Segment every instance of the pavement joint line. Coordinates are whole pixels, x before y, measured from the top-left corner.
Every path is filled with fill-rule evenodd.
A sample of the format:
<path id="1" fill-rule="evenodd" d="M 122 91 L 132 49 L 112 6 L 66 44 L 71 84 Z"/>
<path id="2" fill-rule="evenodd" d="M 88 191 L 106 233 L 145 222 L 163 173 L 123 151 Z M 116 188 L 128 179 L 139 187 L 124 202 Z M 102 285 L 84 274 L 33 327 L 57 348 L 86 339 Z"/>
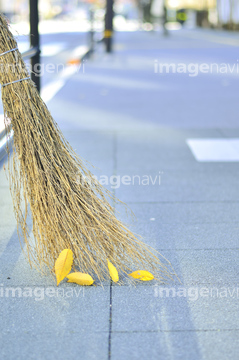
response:
<path id="1" fill-rule="evenodd" d="M 161 225 L 165 225 L 169 224 L 174 225 L 174 226 L 178 224 L 185 225 L 202 225 L 202 224 L 206 225 L 210 225 L 214 224 L 218 225 L 218 221 L 212 222 L 201 221 L 199 222 L 194 222 L 178 221 L 174 222 L 170 221 L 172 222 L 161 222 Z M 238 226 L 238 221 L 235 220 L 235 221 L 226 222 L 220 221 L 220 224 L 228 224 L 226 225 L 233 224 L 237 224 Z M 134 223 L 133 224 L 134 226 Z"/>
<path id="2" fill-rule="evenodd" d="M 112 334 L 117 334 L 117 333 L 121 334 L 140 333 L 168 333 L 187 332 L 219 332 L 217 331 L 224 332 L 228 332 L 239 331 L 239 329 L 235 328 L 236 329 L 225 329 L 219 328 L 221 329 L 190 329 L 160 330 L 134 330 L 130 331 L 124 330 L 116 330 L 112 331 Z M 78 334 L 82 334 L 82 333 L 86 334 L 90 334 L 95 333 L 95 334 L 100 333 L 107 333 L 107 331 L 105 330 L 96 330 L 92 331 L 90 330 L 84 331 L 86 330 L 81 330 L 79 331 L 70 331 L 70 333 Z M 30 334 L 33 332 L 29 331 L 23 331 L 24 334 Z M 44 334 L 52 334 L 52 332 L 44 331 Z"/>
<path id="3" fill-rule="evenodd" d="M 188 248 L 171 248 L 173 249 L 165 248 L 158 248 L 155 250 L 160 251 L 217 251 L 234 250 L 239 250 L 239 248 L 237 247 L 233 248 L 211 248 L 213 249 L 205 248 L 200 248 L 196 249 Z"/>
<path id="4" fill-rule="evenodd" d="M 185 332 L 219 332 L 217 331 L 224 332 L 239 331 L 239 329 L 223 329 L 219 328 L 221 329 L 187 329 L 169 330 L 152 330 L 140 331 L 142 330 L 136 331 L 138 330 L 128 331 L 127 330 L 123 331 L 117 330 L 112 332 L 113 334 L 116 333 L 124 333 L 128 334 L 133 333 L 166 333 Z"/>
<path id="5" fill-rule="evenodd" d="M 210 286 L 214 286 L 212 287 L 218 286 L 224 284 L 222 285 L 232 286 L 237 285 L 238 288 L 239 286 L 237 282 L 233 282 L 225 283 L 224 281 L 216 282 L 199 282 L 192 280 L 186 280 L 182 283 L 177 282 L 179 281 L 174 281 L 172 285 L 168 285 L 172 283 L 167 282 L 161 283 L 157 283 L 157 282 L 153 280 L 151 284 L 147 283 L 138 282 L 137 284 L 137 288 L 140 287 L 151 287 L 151 288 L 155 287 L 155 285 L 163 288 L 167 287 L 173 287 L 176 283 L 177 287 L 189 286 L 194 285 L 192 286 L 197 286 L 201 285 L 206 286 L 204 285 Z M 133 286 L 128 285 L 130 284 L 124 284 L 119 285 L 114 285 L 115 288 L 119 287 L 127 287 L 131 289 L 136 288 Z"/>
<path id="6" fill-rule="evenodd" d="M 111 350 L 112 340 L 111 342 L 112 338 L 112 281 L 111 279 L 110 290 L 110 303 L 109 320 L 109 329 L 108 334 L 109 332 L 108 343 L 108 360 L 111 360 Z"/>
<path id="7" fill-rule="evenodd" d="M 108 360 L 111 360 L 111 348 L 112 342 L 111 344 L 112 332 L 112 314 L 113 296 L 112 287 L 113 283 L 111 279 L 110 288 L 110 299 L 109 324 L 109 328 L 108 347 Z M 113 174 L 116 175 L 117 173 L 117 136 L 115 132 L 113 139 Z M 116 204 L 114 199 L 113 204 L 113 208 L 115 214 L 115 208 Z M 113 195 L 115 196 L 115 188 L 113 191 Z"/>
<path id="8" fill-rule="evenodd" d="M 205 282 L 195 283 L 195 281 L 186 281 L 182 284 L 178 283 L 177 287 L 185 287 L 192 286 L 196 287 L 201 286 L 211 286 L 213 287 L 217 286 L 221 286 L 223 283 L 223 287 L 235 286 L 239 287 L 237 282 L 233 283 L 227 283 L 223 282 L 211 283 Z M 44 288 L 55 287 L 55 284 L 33 284 L 29 283 L 19 284 L 16 285 L 11 283 L 11 281 L 6 279 L 7 282 L 5 287 L 20 287 L 24 288 L 28 287 L 35 288 L 40 288 L 38 287 Z M 167 283 L 160 284 L 156 284 L 155 282 L 151 284 L 149 284 L 137 283 L 137 288 L 144 287 L 154 288 L 156 286 L 163 287 L 161 288 L 169 287 L 173 287 L 174 284 L 169 286 L 168 285 Z M 118 285 L 116 284 L 112 284 L 112 290 L 119 287 L 123 288 L 128 288 L 132 289 L 133 287 L 132 286 L 128 284 L 123 285 L 123 284 Z M 110 287 L 110 285 L 104 285 L 105 289 L 106 288 Z M 105 330 L 105 333 L 109 334 L 109 330 Z M 1 279 L 1 284 L 3 283 L 4 279 Z M 112 329 L 111 334 L 113 331 Z M 94 331 L 97 332 L 97 330 Z M 99 284 L 98 287 L 100 286 Z"/>
<path id="9" fill-rule="evenodd" d="M 228 286 L 238 287 L 238 283 L 224 283 L 223 281 L 216 283 L 207 283 L 209 282 L 201 283 L 196 283 L 196 282 L 192 280 L 193 281 L 187 281 L 180 284 L 179 282 L 171 284 L 167 283 L 156 284 L 155 282 L 152 284 L 144 284 L 138 283 L 137 285 L 137 289 L 142 288 L 142 287 L 145 288 L 145 287 L 150 288 L 155 288 L 156 286 L 162 288 L 162 289 L 167 288 L 178 287 L 176 288 L 189 287 L 200 287 L 198 286 L 207 287 L 214 287 L 212 288 L 219 287 L 230 287 Z M 130 291 L 134 288 L 129 285 L 120 285 L 120 287 L 124 288 L 128 288 L 131 290 Z M 117 285 L 113 287 L 117 289 Z"/>
<path id="10" fill-rule="evenodd" d="M 127 201 L 127 204 L 140 204 L 138 205 L 145 204 L 150 204 L 154 205 L 161 204 L 159 205 L 170 204 L 209 204 L 227 203 L 232 204 L 230 203 L 235 203 L 235 204 L 239 203 L 239 200 L 230 200 L 212 201 L 213 200 L 207 201 L 208 200 L 202 201 L 203 200 L 195 201 L 165 201 L 161 200 L 163 201 Z"/>

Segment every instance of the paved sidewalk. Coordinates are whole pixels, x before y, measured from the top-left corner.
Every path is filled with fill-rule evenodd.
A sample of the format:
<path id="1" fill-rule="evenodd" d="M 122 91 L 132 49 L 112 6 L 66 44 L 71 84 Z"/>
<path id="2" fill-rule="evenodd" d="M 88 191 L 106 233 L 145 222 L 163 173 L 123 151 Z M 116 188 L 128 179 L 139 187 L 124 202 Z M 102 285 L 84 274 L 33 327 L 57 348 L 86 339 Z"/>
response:
<path id="1" fill-rule="evenodd" d="M 188 139 L 212 140 L 212 147 L 216 139 L 239 139 L 238 104 L 238 80 L 235 75 L 202 74 L 193 78 L 186 74 L 155 74 L 154 69 L 155 60 L 166 62 L 232 62 L 237 60 L 237 48 L 218 41 L 213 43 L 214 32 L 208 41 L 199 31 L 196 37 L 183 32 L 173 32 L 167 40 L 158 33 L 116 33 L 114 55 L 105 55 L 101 49 L 85 64 L 86 72 L 75 75 L 48 105 L 52 114 L 77 153 L 95 166 L 93 170 L 98 177 L 106 174 L 113 181 L 107 186 L 134 211 L 137 220 L 133 223 L 121 212 L 121 218 L 128 223 L 134 231 L 143 235 L 146 243 L 158 249 L 173 265 L 182 283 L 170 283 L 160 286 L 153 282 L 143 283 L 135 287 L 105 284 L 105 287 L 81 287 L 64 283 L 60 284 L 65 296 L 56 293 L 50 297 L 46 289 L 56 286 L 53 278 L 40 276 L 37 271 L 30 268 L 23 255 L 19 244 L 8 185 L 2 168 L 0 172 L 1 225 L 0 230 L 0 295 L 1 311 L 0 359 L 68 359 L 76 357 L 83 360 L 144 360 L 153 359 L 212 360 L 237 359 L 239 351 L 238 328 L 239 295 L 238 274 L 239 253 L 238 246 L 239 193 L 238 188 L 239 167 L 237 161 L 210 161 L 211 149 L 207 151 L 208 161 L 198 161 L 188 145 Z M 32 289 L 34 295 L 18 297 L 16 287 L 25 292 L 27 287 Z M 122 184 L 123 175 L 131 176 L 130 185 Z M 16 290 L 16 296 L 6 295 L 6 287 Z M 150 184 L 145 184 L 149 178 Z"/>

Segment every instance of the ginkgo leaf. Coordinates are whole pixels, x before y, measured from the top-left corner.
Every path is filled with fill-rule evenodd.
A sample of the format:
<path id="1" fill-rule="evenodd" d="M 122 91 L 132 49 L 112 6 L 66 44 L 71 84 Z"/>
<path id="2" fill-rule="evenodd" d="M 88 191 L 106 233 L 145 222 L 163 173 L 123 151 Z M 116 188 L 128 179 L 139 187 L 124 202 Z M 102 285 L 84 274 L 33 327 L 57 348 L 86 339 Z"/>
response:
<path id="1" fill-rule="evenodd" d="M 92 277 L 88 274 L 79 272 L 75 272 L 68 275 L 67 276 L 68 280 L 69 278 L 68 282 L 80 284 L 78 285 L 92 285 L 94 281 Z"/>
<path id="2" fill-rule="evenodd" d="M 115 266 L 108 260 L 107 259 L 108 263 L 108 267 L 111 279 L 115 282 L 117 282 L 119 279 L 118 272 Z"/>
<path id="3" fill-rule="evenodd" d="M 128 275 L 131 276 L 136 279 L 144 281 L 149 281 L 154 279 L 154 277 L 150 272 L 143 270 L 138 270 L 133 272 L 132 273 Z"/>
<path id="4" fill-rule="evenodd" d="M 73 253 L 71 249 L 64 249 L 60 254 L 55 263 L 55 271 L 57 282 L 57 287 L 61 281 L 68 275 L 71 270 L 73 261 Z"/>

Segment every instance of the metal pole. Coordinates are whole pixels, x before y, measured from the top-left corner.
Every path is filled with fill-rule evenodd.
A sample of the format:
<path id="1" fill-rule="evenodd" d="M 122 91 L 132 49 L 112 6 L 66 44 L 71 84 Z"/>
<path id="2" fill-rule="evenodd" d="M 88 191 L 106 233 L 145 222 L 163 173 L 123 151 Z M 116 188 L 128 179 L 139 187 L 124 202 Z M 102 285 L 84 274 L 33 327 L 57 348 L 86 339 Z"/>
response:
<path id="1" fill-rule="evenodd" d="M 105 25 L 105 31 L 104 35 L 106 47 L 106 51 L 109 53 L 112 52 L 112 43 L 113 25 L 113 0 L 107 0 L 106 5 Z"/>
<path id="2" fill-rule="evenodd" d="M 38 90 L 40 93 L 40 54 L 39 37 L 39 33 L 38 26 L 39 22 L 38 5 L 38 0 L 29 0 L 30 12 L 29 10 L 30 16 L 30 43 L 31 47 L 37 48 L 37 53 L 31 59 L 31 67 L 32 71 L 31 76 L 32 79 L 35 83 Z"/>
<path id="3" fill-rule="evenodd" d="M 163 32 L 164 36 L 170 35 L 169 34 L 169 33 L 166 27 L 167 21 L 167 12 L 166 1 L 164 0 L 163 9 Z"/>
<path id="4" fill-rule="evenodd" d="M 90 10 L 90 27 L 91 25 L 90 30 L 90 49 L 92 53 L 94 49 L 94 12 L 92 8 Z"/>

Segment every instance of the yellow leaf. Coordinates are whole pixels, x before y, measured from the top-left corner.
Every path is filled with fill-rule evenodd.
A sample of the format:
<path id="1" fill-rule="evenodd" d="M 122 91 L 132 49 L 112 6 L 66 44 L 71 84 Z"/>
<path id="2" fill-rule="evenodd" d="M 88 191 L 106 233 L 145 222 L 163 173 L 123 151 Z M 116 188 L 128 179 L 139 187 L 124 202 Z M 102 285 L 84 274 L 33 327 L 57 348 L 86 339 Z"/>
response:
<path id="1" fill-rule="evenodd" d="M 71 270 L 72 265 L 73 261 L 73 253 L 71 249 L 64 249 L 60 254 L 55 263 L 55 271 L 57 282 L 57 287 L 61 281 L 68 275 Z"/>
<path id="2" fill-rule="evenodd" d="M 135 271 L 128 275 L 131 276 L 136 279 L 144 281 L 149 281 L 154 279 L 154 277 L 150 272 L 142 270 L 137 270 L 139 271 Z"/>
<path id="3" fill-rule="evenodd" d="M 111 279 L 115 282 L 117 282 L 119 279 L 118 272 L 114 265 L 108 260 L 108 267 Z"/>
<path id="4" fill-rule="evenodd" d="M 80 284 L 78 285 L 92 285 L 94 281 L 92 277 L 88 274 L 83 273 L 79 272 L 75 272 L 68 275 L 67 276 L 68 280 L 69 278 L 68 282 Z"/>

